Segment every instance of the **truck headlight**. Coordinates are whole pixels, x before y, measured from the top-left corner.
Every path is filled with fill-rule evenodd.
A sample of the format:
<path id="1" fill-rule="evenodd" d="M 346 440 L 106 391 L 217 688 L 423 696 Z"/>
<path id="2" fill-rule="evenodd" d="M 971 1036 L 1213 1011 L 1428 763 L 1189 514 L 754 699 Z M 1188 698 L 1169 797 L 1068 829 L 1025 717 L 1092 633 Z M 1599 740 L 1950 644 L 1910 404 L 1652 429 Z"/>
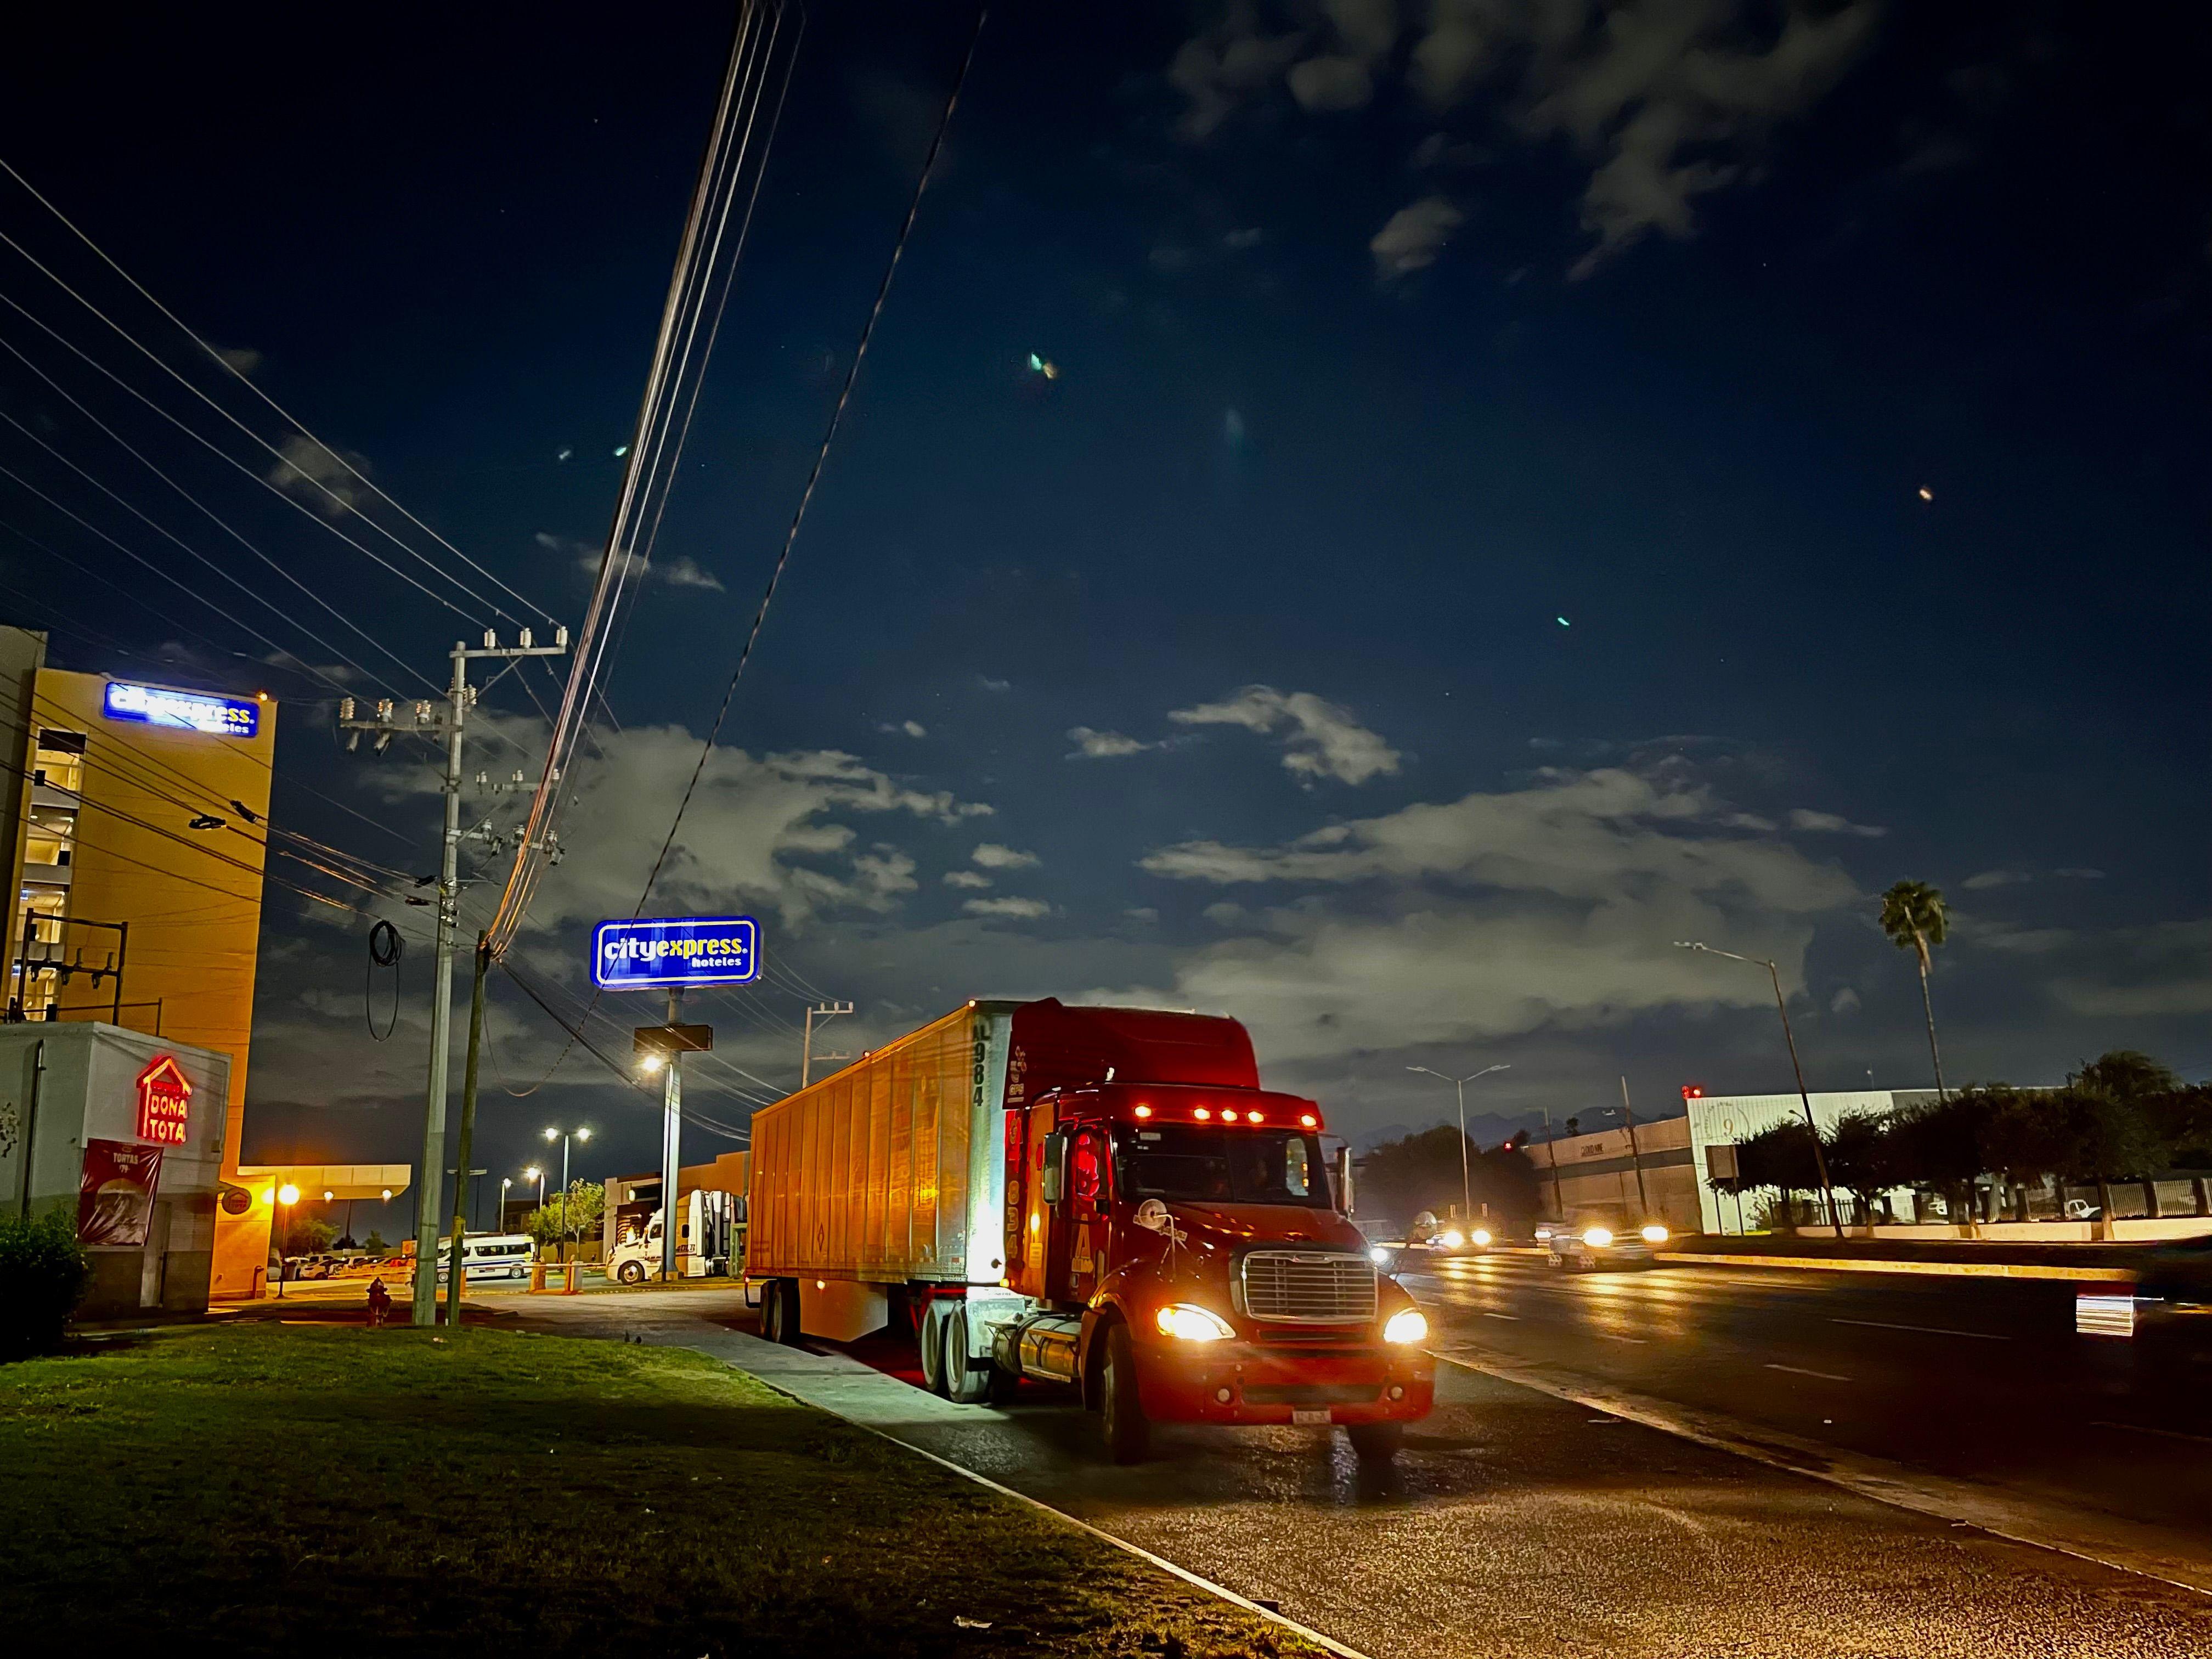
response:
<path id="1" fill-rule="evenodd" d="M 1390 1252 L 1384 1247 L 1378 1245 L 1370 1248 L 1369 1255 L 1371 1261 L 1379 1267 L 1387 1267 L 1391 1261 Z"/>
<path id="2" fill-rule="evenodd" d="M 1492 1243 L 1493 1236 L 1487 1228 L 1478 1228 L 1474 1231 L 1472 1237 L 1473 1243 L 1479 1247 L 1487 1247 Z"/>
<path id="3" fill-rule="evenodd" d="M 1602 1249 L 1610 1245 L 1613 1241 L 1613 1235 L 1610 1230 L 1601 1225 L 1594 1225 L 1586 1229 L 1582 1235 L 1582 1242 L 1589 1248 Z"/>
<path id="4" fill-rule="evenodd" d="M 1425 1340 L 1428 1334 L 1428 1326 L 1425 1316 L 1418 1308 L 1408 1307 L 1392 1316 L 1384 1327 L 1383 1336 L 1385 1342 L 1394 1344 L 1413 1344 Z"/>
<path id="5" fill-rule="evenodd" d="M 1654 1223 L 1644 1225 L 1641 1230 L 1641 1236 L 1646 1243 L 1656 1245 L 1666 1243 L 1670 1236 L 1668 1229 L 1662 1224 Z"/>
<path id="6" fill-rule="evenodd" d="M 1205 1342 L 1234 1338 L 1234 1329 L 1217 1314 L 1196 1304 L 1179 1304 L 1161 1307 L 1156 1317 L 1157 1327 L 1163 1334 L 1185 1340 Z"/>
<path id="7" fill-rule="evenodd" d="M 1456 1229 L 1444 1231 L 1438 1236 L 1437 1242 L 1446 1249 L 1455 1249 L 1462 1247 L 1466 1241 L 1464 1236 Z"/>

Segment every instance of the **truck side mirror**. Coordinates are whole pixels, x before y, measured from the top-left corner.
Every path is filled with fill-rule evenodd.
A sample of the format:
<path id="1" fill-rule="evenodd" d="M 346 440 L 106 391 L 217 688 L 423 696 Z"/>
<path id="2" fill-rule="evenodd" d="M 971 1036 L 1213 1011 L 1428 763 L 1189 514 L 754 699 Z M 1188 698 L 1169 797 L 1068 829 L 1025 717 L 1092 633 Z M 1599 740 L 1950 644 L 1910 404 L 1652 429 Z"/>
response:
<path id="1" fill-rule="evenodd" d="M 1337 1154 L 1335 1172 L 1337 1186 L 1338 1207 L 1347 1217 L 1353 1212 L 1353 1158 L 1352 1147 L 1348 1144 L 1340 1147 Z"/>
<path id="2" fill-rule="evenodd" d="M 1043 1145 L 1043 1164 L 1040 1175 L 1040 1199 L 1048 1206 L 1060 1202 L 1065 1188 L 1065 1176 L 1069 1139 L 1063 1132 L 1054 1131 L 1047 1134 Z"/>

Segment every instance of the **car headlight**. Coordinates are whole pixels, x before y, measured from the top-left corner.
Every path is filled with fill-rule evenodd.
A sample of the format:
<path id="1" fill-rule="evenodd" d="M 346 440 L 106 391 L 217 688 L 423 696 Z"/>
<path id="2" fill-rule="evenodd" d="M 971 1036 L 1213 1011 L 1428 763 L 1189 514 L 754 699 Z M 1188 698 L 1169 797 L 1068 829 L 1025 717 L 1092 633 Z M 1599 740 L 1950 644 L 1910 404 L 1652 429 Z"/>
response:
<path id="1" fill-rule="evenodd" d="M 1644 1225 L 1641 1230 L 1641 1236 L 1645 1242 L 1654 1245 L 1664 1243 L 1670 1236 L 1668 1229 L 1662 1224 L 1654 1223 Z"/>
<path id="2" fill-rule="evenodd" d="M 1384 1327 L 1383 1336 L 1385 1342 L 1394 1344 L 1413 1344 L 1425 1340 L 1428 1334 L 1428 1326 L 1425 1316 L 1418 1308 L 1408 1307 L 1392 1316 Z"/>
<path id="3" fill-rule="evenodd" d="M 1466 1241 L 1464 1236 L 1456 1230 L 1448 1230 L 1438 1235 L 1438 1241 L 1445 1249 L 1457 1249 L 1462 1247 Z"/>
<path id="4" fill-rule="evenodd" d="M 1537 1242 L 1541 1243 L 1547 1241 L 1552 1237 L 1553 1231 L 1550 1226 L 1540 1225 L 1534 1230 L 1534 1237 Z"/>
<path id="5" fill-rule="evenodd" d="M 1385 1248 L 1380 1245 L 1371 1246 L 1368 1252 L 1370 1261 L 1378 1267 L 1389 1267 L 1392 1254 Z"/>
<path id="6" fill-rule="evenodd" d="M 1613 1241 L 1613 1235 L 1610 1230 L 1601 1225 L 1594 1225 L 1586 1229 L 1581 1235 L 1582 1241 L 1586 1246 L 1595 1249 L 1601 1249 L 1609 1246 Z"/>
<path id="7" fill-rule="evenodd" d="M 1180 1304 L 1161 1307 L 1156 1317 L 1157 1327 L 1163 1334 L 1185 1340 L 1205 1342 L 1234 1338 L 1234 1329 L 1218 1315 L 1197 1304 Z"/>
<path id="8" fill-rule="evenodd" d="M 1471 1234 L 1474 1243 L 1480 1247 L 1487 1247 L 1492 1243 L 1493 1236 L 1488 1229 L 1478 1228 Z"/>

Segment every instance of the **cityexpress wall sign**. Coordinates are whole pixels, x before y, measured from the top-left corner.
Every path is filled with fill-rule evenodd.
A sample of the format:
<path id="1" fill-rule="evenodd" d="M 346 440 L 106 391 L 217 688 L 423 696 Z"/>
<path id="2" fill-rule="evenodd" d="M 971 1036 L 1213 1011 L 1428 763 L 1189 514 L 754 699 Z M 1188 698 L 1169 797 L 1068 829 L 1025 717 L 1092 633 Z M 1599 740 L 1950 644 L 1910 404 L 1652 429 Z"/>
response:
<path id="1" fill-rule="evenodd" d="M 184 1146 L 187 1142 L 189 1129 L 189 1102 L 194 1089 L 174 1057 L 165 1055 L 156 1058 L 139 1075 L 136 1084 L 138 1099 L 137 1139 L 163 1146 Z"/>
<path id="2" fill-rule="evenodd" d="M 260 711 L 257 702 L 111 681 L 106 685 L 102 709 L 108 718 L 221 736 L 251 738 L 257 734 Z"/>
<path id="3" fill-rule="evenodd" d="M 603 921 L 593 930 L 592 970 L 594 983 L 603 989 L 617 990 L 742 983 L 756 979 L 759 971 L 757 922 L 750 917 L 661 919 Z"/>

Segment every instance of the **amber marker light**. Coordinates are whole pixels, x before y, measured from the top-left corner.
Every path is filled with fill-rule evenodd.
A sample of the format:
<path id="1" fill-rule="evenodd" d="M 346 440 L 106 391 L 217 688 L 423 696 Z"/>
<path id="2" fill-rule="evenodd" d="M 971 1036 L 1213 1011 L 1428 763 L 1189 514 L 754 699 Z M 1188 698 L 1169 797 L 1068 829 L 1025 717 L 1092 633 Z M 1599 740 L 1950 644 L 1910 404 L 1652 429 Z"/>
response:
<path id="1" fill-rule="evenodd" d="M 1133 1115 L 1139 1119 L 1149 1119 L 1152 1115 L 1152 1108 L 1148 1104 L 1139 1103 L 1133 1108 Z"/>
<path id="2" fill-rule="evenodd" d="M 1234 1109 L 1223 1110 L 1222 1116 L 1224 1122 L 1237 1122 L 1239 1115 Z"/>
<path id="3" fill-rule="evenodd" d="M 1317 1117 L 1312 1114 L 1303 1114 L 1299 1121 L 1302 1126 L 1308 1128 L 1312 1128 L 1317 1126 Z"/>
<path id="4" fill-rule="evenodd" d="M 1255 1124 L 1261 1124 L 1264 1121 L 1263 1115 L 1257 1111 L 1249 1111 L 1246 1115 L 1249 1122 Z"/>
<path id="5" fill-rule="evenodd" d="M 1200 1121 L 1211 1121 L 1212 1113 L 1208 1108 L 1200 1107 L 1194 1110 L 1193 1115 L 1195 1120 Z"/>

